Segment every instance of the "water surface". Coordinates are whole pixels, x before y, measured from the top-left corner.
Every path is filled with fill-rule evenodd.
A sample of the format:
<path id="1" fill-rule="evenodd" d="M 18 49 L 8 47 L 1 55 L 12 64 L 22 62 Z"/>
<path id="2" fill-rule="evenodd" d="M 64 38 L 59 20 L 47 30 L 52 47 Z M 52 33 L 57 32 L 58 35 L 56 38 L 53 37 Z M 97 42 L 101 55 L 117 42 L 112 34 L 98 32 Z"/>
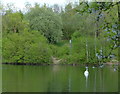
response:
<path id="1" fill-rule="evenodd" d="M 87 77 L 84 76 L 85 67 L 75 66 L 63 66 L 58 65 L 50 66 L 28 66 L 20 65 L 3 65 L 2 78 L 3 92 L 118 92 L 118 70 L 116 71 L 115 72 L 112 66 L 106 66 L 102 68 L 94 68 L 94 70 L 91 66 L 88 70 L 89 70 L 89 76 Z"/>

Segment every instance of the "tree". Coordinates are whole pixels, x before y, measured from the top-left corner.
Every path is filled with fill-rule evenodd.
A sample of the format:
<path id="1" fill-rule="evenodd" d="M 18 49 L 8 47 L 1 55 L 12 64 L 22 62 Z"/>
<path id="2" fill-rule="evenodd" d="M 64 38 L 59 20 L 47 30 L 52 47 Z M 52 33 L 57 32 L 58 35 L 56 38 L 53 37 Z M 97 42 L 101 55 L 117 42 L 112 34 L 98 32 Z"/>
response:
<path id="1" fill-rule="evenodd" d="M 119 47 L 119 41 L 118 43 L 119 35 L 118 33 L 119 29 L 119 16 L 117 18 L 117 15 L 119 15 L 119 4 L 118 2 L 94 2 L 90 3 L 92 2 L 88 3 L 84 2 L 85 3 L 81 3 L 81 5 L 85 5 L 82 10 L 77 10 L 78 12 L 83 14 L 85 13 L 89 13 L 90 15 L 95 14 L 95 20 L 97 21 L 95 21 L 97 28 L 95 32 L 95 36 L 97 36 L 97 38 L 101 38 L 102 39 L 103 37 L 103 41 L 105 38 L 106 42 L 106 45 L 103 46 L 107 46 L 108 48 L 105 50 L 105 48 L 104 51 L 106 51 L 106 50 L 108 51 L 109 51 L 109 53 L 107 52 L 108 53 L 106 55 L 104 54 L 106 56 L 103 56 L 103 60 L 105 58 L 111 58 L 111 55 L 114 54 L 115 50 Z M 109 47 L 108 46 L 107 44 L 110 44 Z M 115 53 L 116 55 L 114 56 L 117 56 L 117 54 Z M 105 53 L 106 53 L 106 52 L 103 52 Z"/>
<path id="2" fill-rule="evenodd" d="M 11 32 L 18 33 L 20 31 L 25 30 L 23 29 L 28 28 L 28 24 L 29 24 L 26 20 L 25 22 L 23 15 L 21 11 L 13 13 L 7 13 L 4 15 L 3 16 L 3 21 L 2 19 L 3 26 L 2 24 L 3 32 L 9 32 L 7 33 Z"/>
<path id="3" fill-rule="evenodd" d="M 58 14 L 55 13 L 50 9 L 45 6 L 41 7 L 40 8 L 38 4 L 36 4 L 35 7 L 31 8 L 30 10 L 26 15 L 26 17 L 29 21 L 31 30 L 35 30 L 42 31 L 42 34 L 47 38 L 50 43 L 58 43 L 56 42 L 60 41 L 62 34 L 62 29 L 61 31 L 62 27 L 62 24 L 61 19 L 58 15 Z"/>

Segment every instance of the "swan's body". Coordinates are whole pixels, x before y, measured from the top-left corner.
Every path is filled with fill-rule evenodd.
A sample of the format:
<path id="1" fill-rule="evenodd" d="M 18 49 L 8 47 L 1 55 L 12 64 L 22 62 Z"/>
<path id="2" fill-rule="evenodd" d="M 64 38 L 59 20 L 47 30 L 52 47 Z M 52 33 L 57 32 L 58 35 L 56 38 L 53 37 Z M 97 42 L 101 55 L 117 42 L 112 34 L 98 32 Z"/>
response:
<path id="1" fill-rule="evenodd" d="M 86 72 L 85 70 L 84 74 L 86 77 L 89 75 L 88 69 L 86 69 Z"/>

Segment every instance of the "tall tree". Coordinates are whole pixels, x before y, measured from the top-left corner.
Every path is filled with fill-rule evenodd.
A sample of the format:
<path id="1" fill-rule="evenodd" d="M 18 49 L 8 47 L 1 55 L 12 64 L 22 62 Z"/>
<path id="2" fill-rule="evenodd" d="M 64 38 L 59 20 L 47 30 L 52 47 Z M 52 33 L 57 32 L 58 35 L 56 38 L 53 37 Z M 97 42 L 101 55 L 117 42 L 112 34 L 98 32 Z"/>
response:
<path id="1" fill-rule="evenodd" d="M 56 42 L 60 41 L 62 34 L 62 29 L 61 31 L 62 27 L 62 24 L 61 19 L 58 15 L 58 14 L 55 13 L 51 10 L 53 9 L 48 8 L 45 6 L 41 7 L 37 4 L 36 3 L 35 7 L 31 8 L 29 12 L 27 13 L 26 17 L 29 21 L 30 25 L 30 28 L 33 30 L 37 30 L 41 32 L 42 30 L 42 34 L 47 38 L 50 43 L 58 43 Z"/>

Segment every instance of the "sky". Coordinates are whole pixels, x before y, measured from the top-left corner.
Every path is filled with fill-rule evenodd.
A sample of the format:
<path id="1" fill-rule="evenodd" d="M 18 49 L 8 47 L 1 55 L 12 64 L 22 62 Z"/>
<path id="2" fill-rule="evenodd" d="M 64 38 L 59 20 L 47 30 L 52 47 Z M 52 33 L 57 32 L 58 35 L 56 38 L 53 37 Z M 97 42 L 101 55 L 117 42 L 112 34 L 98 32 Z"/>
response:
<path id="1" fill-rule="evenodd" d="M 25 3 L 28 2 L 33 5 L 34 5 L 35 2 L 40 3 L 38 4 L 43 5 L 45 3 L 50 5 L 48 6 L 51 6 L 55 4 L 57 4 L 61 6 L 63 6 L 68 3 L 71 2 L 77 2 L 80 0 L 1 0 L 2 4 L 5 5 L 8 3 L 11 3 L 15 5 L 15 7 L 19 8 L 20 9 L 26 8 L 25 7 Z"/>
<path id="2" fill-rule="evenodd" d="M 55 4 L 58 4 L 59 6 L 63 6 L 64 7 L 65 4 L 69 3 L 69 2 L 75 3 L 75 2 L 79 2 L 79 0 L 1 0 L 0 2 L 5 6 L 6 6 L 6 4 L 11 3 L 14 4 L 15 7 L 19 9 L 24 10 L 26 2 L 29 2 L 30 4 L 34 5 L 34 3 L 36 3 L 36 2 L 39 3 L 40 5 L 42 5 L 46 3 L 47 5 L 51 6 Z M 109 1 L 109 0 L 98 0 L 98 1 Z M 119 1 L 119 0 L 114 0 L 114 1 Z M 80 0 L 80 1 L 84 1 L 84 0 Z M 87 1 L 91 1 L 91 0 L 87 0 Z M 86 0 L 85 1 L 86 1 Z M 94 0 L 93 1 L 94 1 Z M 96 0 L 95 0 L 96 1 Z"/>

